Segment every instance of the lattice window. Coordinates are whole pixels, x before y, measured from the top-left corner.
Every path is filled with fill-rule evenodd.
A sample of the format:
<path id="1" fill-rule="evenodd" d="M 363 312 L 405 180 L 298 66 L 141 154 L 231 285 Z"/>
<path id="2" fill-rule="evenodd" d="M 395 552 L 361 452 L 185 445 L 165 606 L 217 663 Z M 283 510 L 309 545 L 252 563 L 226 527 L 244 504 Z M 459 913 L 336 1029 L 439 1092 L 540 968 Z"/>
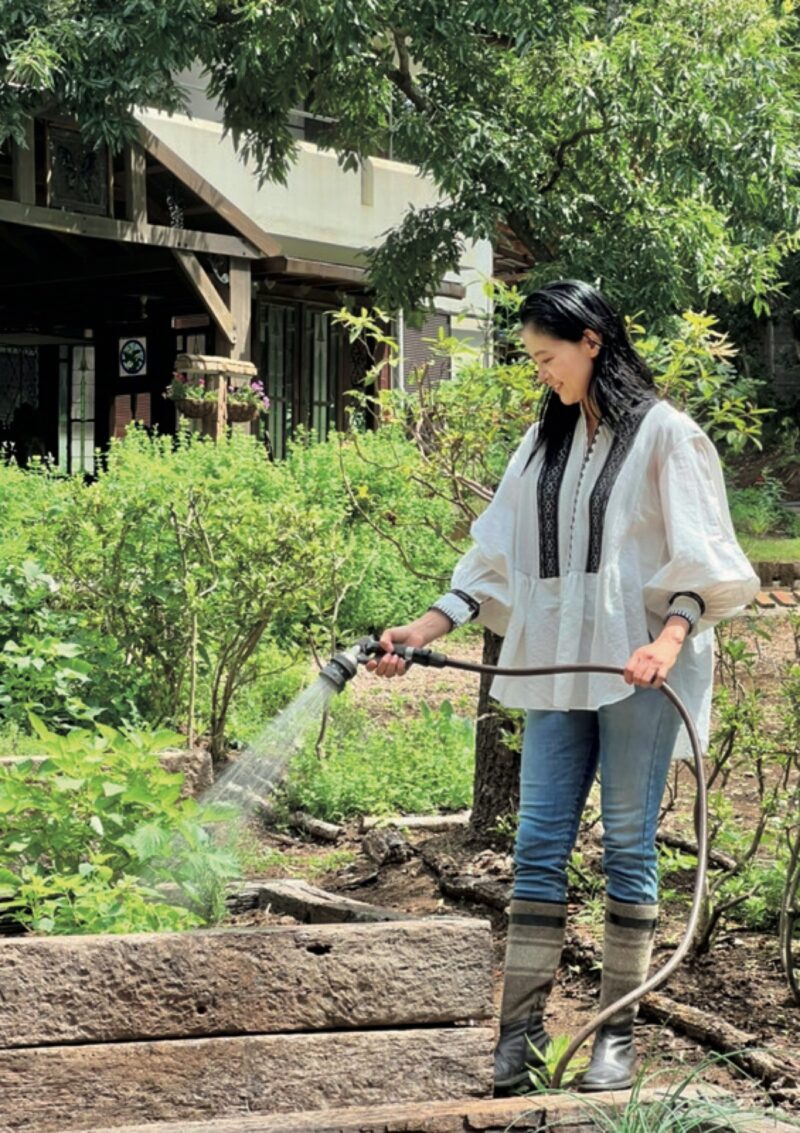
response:
<path id="1" fill-rule="evenodd" d="M 448 315 L 434 314 L 428 316 L 420 329 L 405 325 L 403 329 L 403 377 L 406 389 L 415 389 L 420 367 L 428 364 L 425 380 L 427 384 L 436 384 L 451 377 L 451 358 L 433 356 L 431 343 L 425 340 L 435 340 L 438 336 L 441 328 L 445 335 L 450 335 L 450 319 Z"/>
<path id="2" fill-rule="evenodd" d="M 0 428 L 5 432 L 10 430 L 14 422 L 15 414 L 19 411 L 28 411 L 37 409 L 39 404 L 39 381 L 38 352 L 34 347 L 0 346 Z"/>

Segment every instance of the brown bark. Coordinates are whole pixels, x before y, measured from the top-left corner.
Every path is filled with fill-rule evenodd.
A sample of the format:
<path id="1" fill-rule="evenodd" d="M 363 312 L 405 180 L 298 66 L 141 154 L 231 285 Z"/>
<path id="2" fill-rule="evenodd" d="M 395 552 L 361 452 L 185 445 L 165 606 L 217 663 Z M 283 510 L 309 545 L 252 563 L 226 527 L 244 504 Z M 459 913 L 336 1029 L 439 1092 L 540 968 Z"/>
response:
<path id="1" fill-rule="evenodd" d="M 519 753 L 511 749 L 505 742 L 513 727 L 499 707 L 489 696 L 492 677 L 483 673 L 480 680 L 473 807 L 469 830 L 476 839 L 483 841 L 491 840 L 494 829 L 502 817 L 516 812 L 519 800 Z M 486 629 L 484 633 L 483 663 L 497 665 L 503 639 Z"/>

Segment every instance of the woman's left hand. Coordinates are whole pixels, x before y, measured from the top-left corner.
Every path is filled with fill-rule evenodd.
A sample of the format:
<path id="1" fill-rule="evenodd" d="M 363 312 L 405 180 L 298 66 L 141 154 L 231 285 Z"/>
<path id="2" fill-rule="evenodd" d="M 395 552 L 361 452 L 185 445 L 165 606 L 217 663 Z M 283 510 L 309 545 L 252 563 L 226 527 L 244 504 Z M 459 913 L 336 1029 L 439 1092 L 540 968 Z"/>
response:
<path id="1" fill-rule="evenodd" d="M 660 688 L 677 660 L 685 634 L 680 629 L 677 633 L 665 631 L 654 641 L 635 650 L 625 666 L 624 677 L 626 683 L 638 686 Z"/>

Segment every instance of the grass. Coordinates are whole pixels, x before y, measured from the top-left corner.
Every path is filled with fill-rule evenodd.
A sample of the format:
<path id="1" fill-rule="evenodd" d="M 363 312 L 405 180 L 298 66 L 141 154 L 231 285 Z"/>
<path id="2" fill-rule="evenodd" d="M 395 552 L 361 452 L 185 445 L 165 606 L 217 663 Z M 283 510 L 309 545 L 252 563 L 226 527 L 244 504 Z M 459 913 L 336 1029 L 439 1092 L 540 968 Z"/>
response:
<path id="1" fill-rule="evenodd" d="M 790 538 L 775 537 L 771 538 L 763 538 L 747 535 L 738 535 L 739 541 L 744 551 L 751 560 L 775 561 L 786 562 L 800 560 L 800 537 Z"/>
<path id="2" fill-rule="evenodd" d="M 289 854 L 263 844 L 253 830 L 245 828 L 236 843 L 236 856 L 246 878 L 278 877 L 295 878 L 311 882 L 317 881 L 331 871 L 340 869 L 354 861 L 357 855 L 351 850 L 337 849 L 322 853 L 312 849 L 308 854 L 302 852 Z"/>
<path id="3" fill-rule="evenodd" d="M 610 1109 L 587 1095 L 582 1098 L 586 1118 L 602 1133 L 731 1133 L 751 1127 L 754 1120 L 769 1117 L 767 1113 L 742 1110 L 734 1097 L 710 1086 L 706 1095 L 702 1091 L 702 1076 L 712 1067 L 731 1063 L 725 1056 L 717 1055 L 708 1058 L 689 1074 L 667 1083 L 663 1075 L 641 1071 L 637 1077 L 625 1107 Z M 644 1091 L 653 1086 L 660 1088 L 657 1096 L 643 1096 Z M 781 1121 L 790 1121 L 784 1114 L 780 1114 Z"/>

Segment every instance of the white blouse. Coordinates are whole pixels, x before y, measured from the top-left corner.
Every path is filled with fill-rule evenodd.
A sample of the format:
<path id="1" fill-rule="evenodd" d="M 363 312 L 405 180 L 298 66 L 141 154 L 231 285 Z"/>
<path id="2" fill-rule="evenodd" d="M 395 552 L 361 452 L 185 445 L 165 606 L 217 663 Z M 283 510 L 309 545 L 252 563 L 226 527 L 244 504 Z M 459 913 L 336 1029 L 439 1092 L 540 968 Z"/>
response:
<path id="1" fill-rule="evenodd" d="M 455 567 L 451 586 L 481 603 L 477 620 L 504 638 L 499 665 L 523 667 L 592 662 L 623 667 L 635 650 L 660 634 L 672 595 L 692 591 L 706 603 L 703 616 L 685 642 L 668 680 L 693 716 L 705 748 L 708 743 L 713 675 L 714 624 L 748 606 L 760 584 L 734 535 L 718 456 L 710 440 L 691 419 L 662 400 L 640 413 L 626 433 L 601 422 L 589 446 L 584 413 L 551 470 L 544 472 L 543 448 L 530 460 L 537 424 L 529 430 L 511 460 L 490 504 L 471 527 L 474 544 Z M 632 695 L 635 688 L 613 675 L 573 674 L 537 677 L 496 677 L 491 694 L 505 706 L 526 709 L 594 709 Z M 688 735 L 682 725 L 673 757 L 691 758 Z"/>

